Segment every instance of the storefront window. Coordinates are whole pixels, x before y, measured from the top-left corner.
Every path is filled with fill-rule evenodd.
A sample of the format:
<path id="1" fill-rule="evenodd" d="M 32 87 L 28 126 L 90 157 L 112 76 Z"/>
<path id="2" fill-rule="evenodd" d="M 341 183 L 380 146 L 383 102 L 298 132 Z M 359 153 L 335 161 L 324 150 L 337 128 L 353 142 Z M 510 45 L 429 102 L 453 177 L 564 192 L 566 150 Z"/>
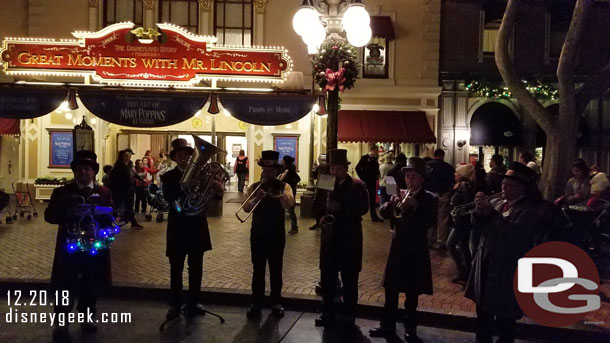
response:
<path id="1" fill-rule="evenodd" d="M 363 64 L 363 78 L 388 78 L 388 61 L 389 51 L 387 39 L 374 37 L 369 44 L 364 47 Z"/>
<path id="2" fill-rule="evenodd" d="M 104 0 L 104 14 L 103 18 L 105 27 L 106 26 L 116 23 L 127 21 L 131 21 L 137 26 L 143 26 L 143 4 L 142 0 Z"/>
<path id="3" fill-rule="evenodd" d="M 159 17 L 161 22 L 168 22 L 179 26 L 193 33 L 198 33 L 198 0 L 159 0 Z"/>
<path id="4" fill-rule="evenodd" d="M 494 22 L 487 23 L 484 28 L 483 33 L 483 54 L 495 54 L 495 47 L 498 35 L 500 21 L 492 21 Z"/>
<path id="5" fill-rule="evenodd" d="M 253 37 L 253 9 L 252 0 L 215 0 L 214 15 L 215 16 L 214 23 L 215 34 L 218 39 L 218 44 L 229 45 L 234 45 L 251 46 Z"/>

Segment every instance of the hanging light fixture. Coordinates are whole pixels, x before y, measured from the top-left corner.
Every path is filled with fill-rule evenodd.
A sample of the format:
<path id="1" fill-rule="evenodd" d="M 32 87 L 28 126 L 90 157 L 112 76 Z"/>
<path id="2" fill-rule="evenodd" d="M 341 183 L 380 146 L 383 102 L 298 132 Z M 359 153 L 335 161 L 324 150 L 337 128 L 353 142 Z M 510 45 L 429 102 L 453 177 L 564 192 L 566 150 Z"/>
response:
<path id="1" fill-rule="evenodd" d="M 354 46 L 361 47 L 367 44 L 373 35 L 370 26 L 370 16 L 366 10 L 365 6 L 361 0 L 303 0 L 302 6 L 301 4 L 293 18 L 293 28 L 296 33 L 300 35 L 307 46 L 309 55 L 317 53 L 321 44 L 329 37 L 333 39 L 343 39 L 347 38 L 348 42 Z"/>
<path id="2" fill-rule="evenodd" d="M 70 110 L 75 110 L 79 108 L 76 98 L 76 90 L 74 89 L 70 89 L 68 94 L 67 107 Z"/>
<path id="3" fill-rule="evenodd" d="M 302 4 L 297 11 L 293 18 L 292 24 L 295 31 L 301 36 L 307 33 L 312 24 L 312 23 L 319 22 L 318 13 L 314 8 L 311 0 L 303 0 Z"/>
<path id="4" fill-rule="evenodd" d="M 356 30 L 360 27 L 366 26 L 370 26 L 370 17 L 367 11 L 366 12 L 365 5 L 359 0 L 354 0 L 349 6 L 345 13 L 343 15 L 342 22 L 342 26 L 344 30 L 348 32 L 354 30 Z"/>

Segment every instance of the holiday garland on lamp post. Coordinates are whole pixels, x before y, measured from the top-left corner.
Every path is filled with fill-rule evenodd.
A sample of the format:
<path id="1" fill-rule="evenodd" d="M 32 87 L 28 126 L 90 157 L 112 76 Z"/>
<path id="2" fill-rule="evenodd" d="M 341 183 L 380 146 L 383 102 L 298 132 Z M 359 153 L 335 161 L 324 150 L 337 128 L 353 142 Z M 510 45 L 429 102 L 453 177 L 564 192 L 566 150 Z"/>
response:
<path id="1" fill-rule="evenodd" d="M 353 87 L 358 76 L 360 65 L 357 59 L 357 52 L 355 48 L 345 41 L 339 40 L 328 40 L 321 45 L 319 52 L 314 57 L 312 63 L 312 75 L 317 83 L 323 90 L 328 93 L 327 100 L 328 103 L 327 108 L 328 115 L 327 122 L 327 150 L 337 148 L 337 128 L 339 105 L 339 92 Z"/>

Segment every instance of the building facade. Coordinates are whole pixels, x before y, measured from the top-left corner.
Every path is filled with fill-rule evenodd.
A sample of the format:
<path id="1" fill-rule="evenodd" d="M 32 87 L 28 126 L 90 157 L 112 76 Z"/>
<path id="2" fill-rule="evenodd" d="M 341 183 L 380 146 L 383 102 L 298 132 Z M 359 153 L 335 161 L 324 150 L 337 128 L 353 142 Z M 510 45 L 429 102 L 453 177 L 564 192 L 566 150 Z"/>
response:
<path id="1" fill-rule="evenodd" d="M 156 23 L 170 22 L 198 35 L 215 35 L 219 40 L 218 44 L 252 46 L 284 46 L 294 62 L 293 73 L 284 84 L 274 84 L 273 88 L 283 88 L 321 91 L 312 85 L 311 62 L 306 46 L 292 28 L 292 17 L 302 1 L 296 0 L 246 0 L 237 2 L 225 0 L 103 0 L 53 1 L 41 0 L 19 1 L 0 0 L 0 19 L 4 24 L 0 29 L 0 37 L 41 37 L 69 39 L 74 31 L 97 31 L 116 22 L 130 21 L 144 28 L 155 27 Z M 172 139 L 194 133 L 212 141 L 229 152 L 219 160 L 224 163 L 233 163 L 236 146 L 243 149 L 253 162 L 263 150 L 274 149 L 275 137 L 297 137 L 297 166 L 302 179 L 308 180 L 313 160 L 326 151 L 326 118 L 312 112 L 296 122 L 279 126 L 252 125 L 238 120 L 225 110 L 215 115 L 207 113 L 208 103 L 192 118 L 178 124 L 154 129 L 121 126 L 104 121 L 89 112 L 78 99 L 79 108 L 71 111 L 61 107 L 45 116 L 20 121 L 18 136 L 2 136 L 0 143 L 0 187 L 9 190 L 12 182 L 31 182 L 43 176 L 66 177 L 72 175 L 69 169 L 52 167 L 50 159 L 50 138 L 52 131 L 69 130 L 84 119 L 94 130 L 94 148 L 101 164 L 113 164 L 120 149 L 131 148 L 139 159 L 150 148 L 156 156 L 162 149 L 168 150 Z M 393 34 L 381 33 L 373 39 L 377 48 L 359 48 L 359 57 L 365 65 L 354 88 L 341 94 L 343 110 L 369 111 L 373 118 L 377 111 L 423 111 L 432 131 L 436 131 L 440 88 L 438 83 L 441 1 L 437 0 L 398 1 L 371 0 L 366 2 L 367 11 L 374 17 L 383 17 Z M 10 76 L 0 71 L 0 83 L 58 83 L 96 84 L 95 79 L 65 76 Z M 378 141 L 370 142 L 365 137 L 355 142 L 340 142 L 339 147 L 348 149 L 350 160 L 355 161 L 366 152 L 366 143 L 387 143 Z M 272 90 L 269 84 L 229 82 L 223 81 L 212 86 L 246 92 L 259 89 Z M 400 147 L 409 154 L 430 155 L 435 144 L 412 144 L 406 139 Z M 371 53 L 371 49 L 383 53 L 383 66 L 366 66 L 364 55 Z M 250 180 L 256 180 L 261 171 L 252 162 L 250 170 Z M 376 31 L 388 31 L 383 27 Z M 199 84 L 204 87 L 213 85 Z"/>
<path id="2" fill-rule="evenodd" d="M 545 143 L 544 135 L 537 125 L 520 107 L 516 100 L 509 98 L 500 100 L 482 96 L 467 88 L 474 81 L 502 88 L 502 81 L 494 61 L 495 42 L 505 6 L 505 1 L 442 0 L 442 9 L 440 57 L 440 83 L 443 89 L 440 101 L 438 141 L 453 163 L 466 162 L 482 153 L 486 163 L 493 153 L 500 153 L 510 160 L 516 160 L 519 149 L 536 150 L 539 159 Z M 570 23 L 574 1 L 561 0 L 557 1 L 533 1 L 524 3 L 509 49 L 516 69 L 523 79 L 533 84 L 539 81 L 544 86 L 557 87 L 556 74 L 558 59 Z M 609 2 L 595 1 L 587 18 L 575 70 L 575 81 L 581 82 L 601 68 L 610 60 L 608 31 L 610 27 L 608 15 Z M 608 154 L 610 127 L 609 103 L 606 95 L 600 94 L 589 105 L 583 116 L 580 128 L 579 155 L 591 164 L 598 164 L 605 170 L 610 169 L 610 158 Z M 543 96 L 540 102 L 552 112 L 558 112 L 558 100 Z M 481 137 L 480 130 L 496 132 L 496 136 Z M 493 126 L 494 122 L 511 128 L 505 130 Z"/>

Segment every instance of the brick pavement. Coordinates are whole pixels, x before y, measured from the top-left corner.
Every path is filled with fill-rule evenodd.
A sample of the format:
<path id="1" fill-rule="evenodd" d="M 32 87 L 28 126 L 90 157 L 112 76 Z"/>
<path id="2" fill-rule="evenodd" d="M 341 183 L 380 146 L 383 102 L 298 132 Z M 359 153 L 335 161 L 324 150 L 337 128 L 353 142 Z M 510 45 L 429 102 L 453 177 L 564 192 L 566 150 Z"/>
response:
<path id="1" fill-rule="evenodd" d="M 249 233 L 250 223 L 241 224 L 235 219 L 234 212 L 240 205 L 236 203 L 224 203 L 224 217 L 209 219 L 211 231 L 213 250 L 205 254 L 203 288 L 208 290 L 242 293 L 250 293 L 252 268 L 250 261 Z M 39 209 L 40 217 L 30 222 L 20 218 L 15 224 L 0 224 L 0 281 L 16 281 L 21 282 L 40 281 L 47 282 L 50 277 L 57 228 L 43 221 L 43 204 Z M 139 231 L 130 230 L 127 225 L 118 236 L 112 249 L 113 281 L 115 285 L 148 288 L 169 288 L 169 265 L 165 256 L 165 223 L 154 222 L 142 222 L 146 229 Z M 320 232 L 307 230 L 314 220 L 299 218 L 300 233 L 287 236 L 284 258 L 284 280 L 283 295 L 287 297 L 310 299 L 318 299 L 313 288 L 319 277 L 318 259 Z M 363 270 L 360 275 L 359 288 L 359 303 L 368 305 L 383 306 L 384 296 L 381 280 L 391 239 L 387 223 L 373 223 L 366 215 L 363 222 L 364 239 Z M 474 304 L 463 296 L 462 286 L 452 283 L 454 264 L 448 257 L 431 250 L 433 269 L 434 295 L 420 297 L 420 310 L 425 311 L 474 317 Z M 604 301 L 600 310 L 588 315 L 586 320 L 610 330 L 610 303 Z"/>

